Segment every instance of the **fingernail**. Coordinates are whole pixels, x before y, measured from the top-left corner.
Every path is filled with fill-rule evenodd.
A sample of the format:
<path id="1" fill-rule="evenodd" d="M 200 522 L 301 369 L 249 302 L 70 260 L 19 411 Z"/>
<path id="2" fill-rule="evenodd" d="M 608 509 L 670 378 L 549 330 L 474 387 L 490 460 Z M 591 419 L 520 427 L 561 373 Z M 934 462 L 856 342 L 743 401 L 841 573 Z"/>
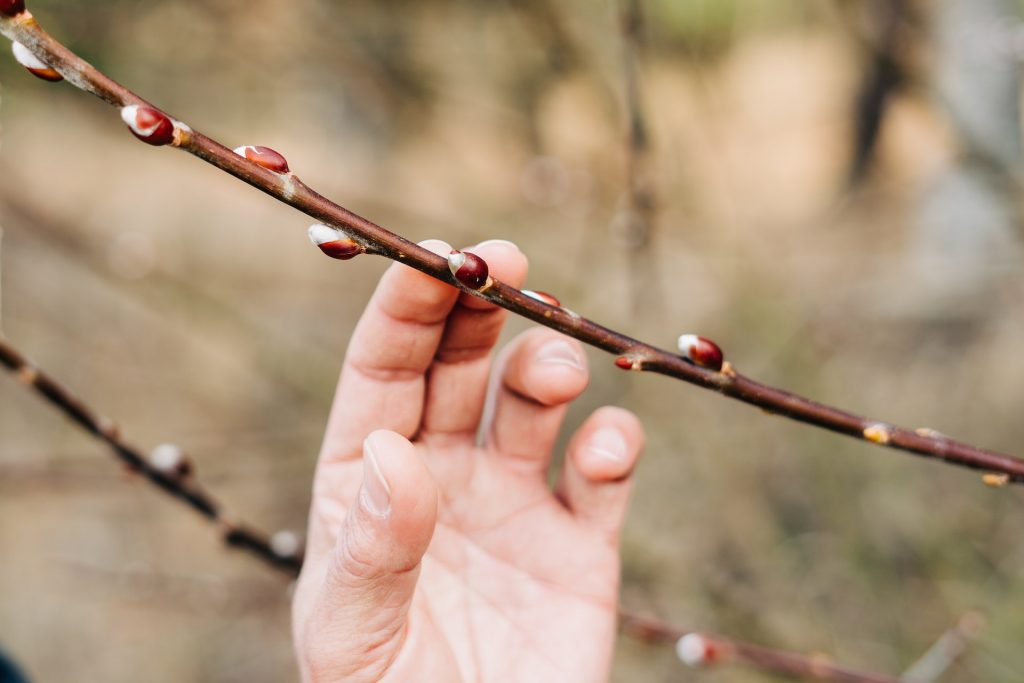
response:
<path id="1" fill-rule="evenodd" d="M 548 343 L 541 347 L 536 357 L 539 362 L 557 365 L 562 365 L 570 367 L 580 371 L 584 370 L 583 364 L 577 351 L 569 342 L 562 340 L 557 340 Z"/>
<path id="2" fill-rule="evenodd" d="M 518 251 L 520 251 L 519 247 L 514 243 L 510 241 L 501 239 L 490 239 L 479 243 L 471 249 L 477 249 L 485 246 L 492 245 L 506 246 Z"/>
<path id="3" fill-rule="evenodd" d="M 614 462 L 621 462 L 627 457 L 627 444 L 621 433 L 616 428 L 606 427 L 598 430 L 591 436 L 586 449 L 592 454 L 603 459 Z"/>
<path id="4" fill-rule="evenodd" d="M 361 505 L 372 515 L 379 518 L 385 518 L 389 516 L 391 509 L 391 496 L 390 489 L 379 467 L 374 451 L 372 435 L 364 441 L 364 470 L 363 485 L 360 496 Z"/>
<path id="5" fill-rule="evenodd" d="M 418 246 L 422 247 L 438 255 L 447 256 L 452 247 L 442 240 L 432 238 L 418 242 Z"/>

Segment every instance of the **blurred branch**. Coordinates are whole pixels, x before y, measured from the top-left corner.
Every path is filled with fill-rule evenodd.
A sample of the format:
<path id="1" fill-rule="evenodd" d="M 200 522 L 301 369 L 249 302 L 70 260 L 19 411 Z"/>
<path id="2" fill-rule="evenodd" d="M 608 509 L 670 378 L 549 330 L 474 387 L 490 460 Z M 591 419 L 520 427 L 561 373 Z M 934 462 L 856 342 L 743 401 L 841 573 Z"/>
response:
<path id="1" fill-rule="evenodd" d="M 137 134 L 157 144 L 170 144 L 185 150 L 262 191 L 339 230 L 344 229 L 359 251 L 385 256 L 597 348 L 616 354 L 619 368 L 660 373 L 723 394 L 781 416 L 874 443 L 954 465 L 994 473 L 986 481 L 995 485 L 1024 482 L 1024 460 L 952 440 L 930 429 L 915 430 L 894 426 L 831 407 L 742 376 L 728 363 L 705 368 L 684 357 L 655 347 L 585 319 L 568 309 L 540 301 L 512 287 L 488 277 L 473 285 L 462 284 L 449 269 L 449 261 L 319 195 L 289 171 L 286 164 L 271 168 L 239 154 L 152 107 L 141 98 L 95 69 L 43 30 L 27 10 L 14 15 L 0 18 L 0 33 L 26 46 L 34 55 L 80 88 L 122 109 L 122 117 L 132 118 Z M 141 114 L 153 125 L 151 132 L 138 133 Z"/>
<path id="2" fill-rule="evenodd" d="M 170 458 L 148 458 L 138 449 L 122 437 L 120 430 L 115 423 L 99 414 L 62 384 L 32 363 L 4 338 L 0 337 L 0 364 L 10 371 L 25 386 L 36 393 L 97 439 L 105 443 L 130 472 L 139 474 L 159 489 L 188 506 L 215 525 L 227 545 L 243 549 L 274 567 L 296 575 L 301 565 L 299 547 L 292 548 L 290 552 L 279 552 L 270 536 L 241 522 L 223 508 L 222 504 L 207 492 L 196 482 L 191 463 L 179 454 Z"/>
<path id="3" fill-rule="evenodd" d="M 882 125 L 891 97 L 903 81 L 903 71 L 899 59 L 899 51 L 904 25 L 910 21 L 910 9 L 908 0 L 874 0 L 864 5 L 864 11 L 869 13 L 872 27 L 870 63 L 858 94 L 855 109 L 854 156 L 850 172 L 850 184 L 859 184 L 868 174 L 874 161 Z"/>
<path id="4" fill-rule="evenodd" d="M 652 643 L 675 644 L 678 656 L 685 663 L 694 667 L 709 667 L 732 663 L 742 665 L 795 680 L 822 681 L 833 683 L 901 683 L 901 679 L 877 674 L 860 672 L 836 666 L 825 655 L 806 655 L 771 649 L 734 640 L 722 636 L 688 631 L 650 617 L 641 616 L 622 611 L 620 615 L 620 628 L 629 635 Z"/>
<path id="5" fill-rule="evenodd" d="M 622 43 L 624 98 L 627 124 L 626 145 L 626 181 L 627 187 L 625 205 L 617 212 L 612 225 L 615 239 L 626 249 L 629 260 L 632 285 L 631 302 L 635 311 L 643 313 L 645 309 L 653 308 L 652 303 L 660 294 L 657 284 L 656 263 L 650 248 L 651 234 L 655 227 L 657 204 L 650 166 L 650 134 L 642 102 L 639 67 L 643 50 L 644 16 L 640 0 L 619 0 L 619 24 Z"/>
<path id="6" fill-rule="evenodd" d="M 960 659 L 965 655 L 973 641 L 977 639 L 985 627 L 985 617 L 978 612 L 972 611 L 963 615 L 952 628 L 947 631 L 910 667 L 905 671 L 902 677 L 907 683 L 935 683 Z"/>
<path id="7" fill-rule="evenodd" d="M 0 362 L 25 386 L 34 391 L 78 425 L 106 444 L 131 472 L 140 474 L 162 491 L 186 504 L 216 526 L 227 545 L 246 549 L 251 556 L 289 575 L 297 575 L 302 566 L 302 552 L 296 539 L 288 532 L 280 532 L 272 537 L 240 522 L 224 510 L 221 504 L 195 482 L 194 467 L 181 456 L 170 462 L 153 454 L 148 458 L 124 439 L 115 423 L 100 415 L 63 385 L 31 363 L 7 341 L 0 336 Z M 750 666 L 800 679 L 854 683 L 893 683 L 893 679 L 854 674 L 831 666 L 824 660 L 811 659 L 727 640 L 722 637 L 702 636 L 710 649 L 707 664 L 735 660 Z M 655 643 L 679 641 L 687 632 L 672 626 L 636 615 L 620 608 L 620 619 L 624 630 L 637 638 Z M 286 533 L 290 538 L 279 538 Z"/>

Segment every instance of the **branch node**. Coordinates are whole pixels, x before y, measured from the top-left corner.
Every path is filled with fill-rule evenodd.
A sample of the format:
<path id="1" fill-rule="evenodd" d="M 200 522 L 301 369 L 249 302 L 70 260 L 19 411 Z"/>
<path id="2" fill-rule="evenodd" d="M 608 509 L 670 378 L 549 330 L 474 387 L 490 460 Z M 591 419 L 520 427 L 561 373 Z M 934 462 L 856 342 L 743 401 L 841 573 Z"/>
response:
<path id="1" fill-rule="evenodd" d="M 30 387 L 34 385 L 39 376 L 39 370 L 30 365 L 26 364 L 20 367 L 17 371 L 16 378 L 23 384 Z"/>
<path id="2" fill-rule="evenodd" d="M 880 445 L 886 445 L 890 443 L 891 439 L 891 428 L 887 425 L 880 423 L 874 423 L 863 429 L 862 434 L 865 439 L 873 443 Z"/>
<path id="3" fill-rule="evenodd" d="M 635 356 L 624 355 L 616 358 L 615 361 L 616 366 L 621 369 L 631 371 L 639 371 L 643 370 L 643 360 Z"/>
<path id="4" fill-rule="evenodd" d="M 1004 473 L 987 473 L 982 476 L 982 480 L 985 485 L 994 488 L 1001 488 L 1007 486 L 1010 481 L 1009 475 Z"/>

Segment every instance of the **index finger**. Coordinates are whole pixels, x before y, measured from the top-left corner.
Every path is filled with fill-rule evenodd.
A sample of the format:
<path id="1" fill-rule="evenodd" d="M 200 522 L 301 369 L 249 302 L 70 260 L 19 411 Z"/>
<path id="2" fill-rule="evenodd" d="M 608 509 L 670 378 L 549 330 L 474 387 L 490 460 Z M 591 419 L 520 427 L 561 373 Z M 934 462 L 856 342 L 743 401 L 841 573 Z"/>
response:
<path id="1" fill-rule="evenodd" d="M 425 388 L 425 374 L 435 356 L 448 316 L 460 296 L 457 289 L 404 265 L 395 263 L 386 271 L 359 322 L 351 339 L 328 422 L 322 454 L 324 459 L 337 460 L 360 458 L 363 440 L 374 430 L 387 429 L 411 438 L 418 428 L 422 414 Z M 428 240 L 420 244 L 434 253 L 447 256 L 452 247 L 440 240 Z"/>

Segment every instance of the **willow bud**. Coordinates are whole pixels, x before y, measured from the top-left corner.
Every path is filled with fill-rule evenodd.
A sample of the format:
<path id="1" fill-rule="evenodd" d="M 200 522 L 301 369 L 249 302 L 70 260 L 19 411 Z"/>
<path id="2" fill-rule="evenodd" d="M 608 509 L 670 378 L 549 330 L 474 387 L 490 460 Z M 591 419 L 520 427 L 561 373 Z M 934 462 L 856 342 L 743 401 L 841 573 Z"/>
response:
<path id="1" fill-rule="evenodd" d="M 691 667 L 697 668 L 713 664 L 720 659 L 721 654 L 715 642 L 697 633 L 690 633 L 681 637 L 676 644 L 676 653 L 681 662 Z"/>
<path id="2" fill-rule="evenodd" d="M 482 258 L 470 252 L 464 252 L 456 250 L 452 250 L 448 257 L 449 269 L 456 279 L 467 288 L 475 290 L 481 289 L 488 282 L 489 270 L 487 264 Z"/>
<path id="3" fill-rule="evenodd" d="M 553 307 L 561 307 L 559 300 L 555 297 L 547 292 L 531 290 L 522 290 L 522 294 Z"/>
<path id="4" fill-rule="evenodd" d="M 270 148 L 262 146 L 250 146 L 237 147 L 234 152 L 250 161 L 275 173 L 284 174 L 289 172 L 289 166 L 285 157 L 276 151 Z"/>
<path id="5" fill-rule="evenodd" d="M 130 130 L 137 138 L 150 145 L 159 146 L 170 144 L 174 139 L 174 123 L 167 115 L 152 107 L 140 105 L 128 105 L 121 109 L 122 120 L 127 124 Z"/>
<path id="6" fill-rule="evenodd" d="M 63 76 L 50 66 L 37 57 L 22 44 L 16 41 L 12 43 L 12 51 L 16 60 L 31 73 L 41 79 L 52 82 L 57 82 L 63 80 Z"/>
<path id="7" fill-rule="evenodd" d="M 363 247 L 353 240 L 347 233 L 334 227 L 322 224 L 313 224 L 308 231 L 309 240 L 315 245 L 326 255 L 339 260 L 348 260 L 364 252 Z"/>
<path id="8" fill-rule="evenodd" d="M 153 449 L 149 456 L 150 465 L 156 470 L 166 475 L 181 478 L 188 476 L 192 471 L 192 464 L 177 445 L 164 443 Z"/>
<path id="9" fill-rule="evenodd" d="M 301 546 L 300 540 L 298 536 L 295 532 L 288 530 L 281 530 L 274 533 L 269 540 L 269 544 L 273 553 L 279 557 L 284 558 L 292 558 L 297 556 Z"/>
<path id="10" fill-rule="evenodd" d="M 25 5 L 24 0 L 0 0 L 0 13 L 9 16 L 15 16 L 25 11 Z"/>
<path id="11" fill-rule="evenodd" d="M 723 368 L 724 356 L 722 350 L 712 341 L 703 337 L 691 334 L 684 334 L 678 338 L 678 348 L 683 357 L 700 367 L 718 371 Z"/>

